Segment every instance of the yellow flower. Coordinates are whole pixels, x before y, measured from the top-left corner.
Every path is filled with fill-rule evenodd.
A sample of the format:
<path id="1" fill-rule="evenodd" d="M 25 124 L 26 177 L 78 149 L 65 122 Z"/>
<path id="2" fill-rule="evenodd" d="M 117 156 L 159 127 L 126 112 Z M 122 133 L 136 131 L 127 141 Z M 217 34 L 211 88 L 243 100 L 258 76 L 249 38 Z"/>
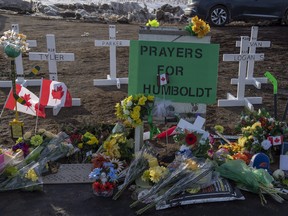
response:
<path id="1" fill-rule="evenodd" d="M 159 166 L 155 166 L 157 167 L 153 167 L 149 168 L 150 174 L 150 180 L 155 183 L 159 182 L 163 176 L 164 176 L 166 172 L 166 168 L 162 166 L 161 167 Z"/>
<path id="2" fill-rule="evenodd" d="M 187 166 L 188 164 L 187 168 L 194 171 L 195 170 L 197 170 L 198 166 L 198 164 L 196 163 L 197 162 L 191 159 L 187 159 L 186 162 Z"/>
<path id="3" fill-rule="evenodd" d="M 261 122 L 255 122 L 251 127 L 252 131 L 253 131 L 257 129 L 257 127 L 260 127 L 261 129 Z"/>
<path id="4" fill-rule="evenodd" d="M 149 159 L 148 160 L 149 165 L 150 169 L 152 167 L 158 166 L 158 162 L 157 158 L 153 157 Z"/>
<path id="5" fill-rule="evenodd" d="M 86 143 L 89 145 L 99 144 L 97 143 L 99 142 L 98 139 L 94 136 L 92 137 L 91 137 L 89 141 Z"/>
<path id="6" fill-rule="evenodd" d="M 159 23 L 156 19 L 150 20 L 150 18 L 146 24 L 146 26 L 157 27 L 159 27 Z"/>
<path id="7" fill-rule="evenodd" d="M 150 171 L 149 170 L 145 170 L 142 175 L 141 178 L 143 181 L 149 181 L 150 177 Z"/>
<path id="8" fill-rule="evenodd" d="M 115 144 L 113 140 L 113 142 L 105 141 L 103 145 L 103 147 L 105 150 L 105 154 L 112 157 L 113 158 L 120 158 L 121 156 L 120 152 L 119 151 L 120 148 L 119 147 L 117 143 L 115 141 Z"/>
<path id="9" fill-rule="evenodd" d="M 141 106 L 145 105 L 145 104 L 147 100 L 148 99 L 144 96 L 143 96 L 139 99 L 138 104 L 138 105 L 142 105 Z"/>
<path id="10" fill-rule="evenodd" d="M 81 149 L 83 148 L 83 143 L 78 143 L 78 148 Z"/>
<path id="11" fill-rule="evenodd" d="M 29 169 L 27 173 L 25 174 L 25 178 L 32 180 L 34 182 L 38 180 L 38 177 L 34 170 L 35 169 Z"/>
<path id="12" fill-rule="evenodd" d="M 154 101 L 154 96 L 148 95 L 147 97 L 148 101 Z"/>
<path id="13" fill-rule="evenodd" d="M 247 142 L 247 137 L 242 137 L 244 136 L 238 138 L 238 142 L 239 146 L 244 147 L 246 142 Z"/>
<path id="14" fill-rule="evenodd" d="M 224 131 L 224 127 L 220 125 L 215 125 L 214 128 L 215 130 L 222 134 Z"/>

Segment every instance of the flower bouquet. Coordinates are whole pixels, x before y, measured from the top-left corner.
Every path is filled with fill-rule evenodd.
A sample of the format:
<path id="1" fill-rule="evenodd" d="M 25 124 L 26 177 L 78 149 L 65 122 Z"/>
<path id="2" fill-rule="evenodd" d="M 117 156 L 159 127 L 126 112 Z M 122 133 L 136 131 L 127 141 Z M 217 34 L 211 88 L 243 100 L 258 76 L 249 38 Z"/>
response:
<path id="1" fill-rule="evenodd" d="M 250 153 L 253 154 L 260 152 L 266 153 L 270 158 L 271 162 L 273 162 L 273 155 L 272 157 L 273 150 L 276 150 L 278 146 L 283 144 L 283 139 L 284 135 L 288 133 L 288 128 L 286 123 L 275 120 L 265 109 L 259 109 L 259 112 L 254 112 L 248 111 L 242 114 L 240 121 L 237 125 L 236 129 L 242 132 L 242 134 L 238 140 L 239 145 L 241 146 Z"/>
<path id="2" fill-rule="evenodd" d="M 16 32 L 12 30 L 7 30 L 9 31 L 5 31 L 3 36 L 0 39 L 0 45 L 4 46 L 4 50 L 8 57 L 15 58 L 19 56 L 21 52 L 23 53 L 29 51 L 28 44 L 26 41 L 26 37 L 24 34 L 16 33 Z"/>
<path id="3" fill-rule="evenodd" d="M 116 187 L 116 182 L 118 178 L 117 174 L 117 170 L 114 168 L 114 164 L 110 162 L 104 162 L 101 167 L 93 169 L 93 170 L 89 175 L 90 179 L 95 181 L 92 185 L 93 193 L 97 196 L 109 197 L 113 195 L 114 188 Z"/>
<path id="4" fill-rule="evenodd" d="M 111 134 L 103 143 L 102 148 L 100 151 L 111 158 L 113 158 L 125 161 L 129 164 L 132 158 L 134 141 L 133 139 L 127 139 L 125 133 L 113 133 L 115 134 Z"/>
<path id="5" fill-rule="evenodd" d="M 275 189 L 272 183 L 274 180 L 272 176 L 264 169 L 257 169 L 247 166 L 245 162 L 241 160 L 229 160 L 220 166 L 215 169 L 220 173 L 220 175 L 224 177 L 232 180 L 236 182 L 240 188 L 259 194 L 261 201 L 262 205 L 266 204 L 267 202 L 263 194 L 267 194 L 277 201 L 281 203 L 285 200 L 280 196 L 281 192 Z"/>
<path id="6" fill-rule="evenodd" d="M 204 162 L 197 161 L 190 159 L 186 159 L 180 166 L 165 179 L 157 184 L 149 190 L 148 195 L 145 195 L 145 199 L 142 198 L 143 201 L 149 204 L 135 212 L 138 216 L 143 213 L 149 209 L 157 205 L 161 205 L 161 203 L 167 201 L 171 199 L 176 195 L 180 193 L 189 189 L 197 189 L 200 187 L 206 187 L 212 184 L 212 178 L 213 166 L 212 162 L 208 159 Z"/>
<path id="7" fill-rule="evenodd" d="M 191 35 L 196 36 L 199 38 L 203 38 L 206 34 L 210 32 L 210 25 L 206 23 L 206 22 L 201 19 L 198 18 L 198 16 L 193 16 L 195 17 L 192 17 L 191 21 L 188 26 L 185 26 L 185 30 L 188 31 Z"/>
<path id="8" fill-rule="evenodd" d="M 136 95 L 132 95 L 128 97 L 121 101 L 121 103 L 117 103 L 115 107 L 116 109 L 116 117 L 120 120 L 124 121 L 124 124 L 128 126 L 136 127 L 142 125 L 143 123 L 144 118 L 148 117 L 148 121 L 151 120 L 152 122 L 152 111 L 154 104 L 154 96 L 150 96 L 150 95 L 146 96 L 143 94 L 140 94 Z"/>
<path id="9" fill-rule="evenodd" d="M 39 168 L 39 163 L 33 162 L 29 164 L 18 170 L 16 166 L 12 166 L 6 167 L 6 168 L 3 174 L 6 178 L 4 181 L 1 181 L 0 186 L 0 191 L 15 190 L 20 189 L 28 191 L 42 190 L 43 188 L 43 184 L 40 171 Z"/>
<path id="10" fill-rule="evenodd" d="M 203 130 L 194 130 L 180 129 L 180 131 L 177 127 L 177 134 L 173 136 L 175 143 L 177 143 L 181 145 L 178 153 L 182 154 L 186 154 L 188 156 L 191 154 L 196 157 L 201 157 L 206 158 L 210 156 L 209 153 L 210 148 L 211 150 L 212 144 L 213 144 L 209 138 L 209 133 Z"/>
<path id="11" fill-rule="evenodd" d="M 72 144 L 70 142 L 69 136 L 65 133 L 64 132 L 60 132 L 57 136 L 53 136 L 53 138 L 49 139 L 44 142 L 40 144 L 32 151 L 27 156 L 18 166 L 18 168 L 20 168 L 34 161 L 39 163 L 39 167 L 40 173 L 47 172 L 47 163 L 51 161 L 55 161 L 63 157 L 68 156 L 74 153 L 74 148 Z"/>
<path id="12" fill-rule="evenodd" d="M 141 176 L 145 170 L 149 167 L 147 154 L 148 155 L 154 155 L 154 153 L 150 146 L 149 147 L 147 143 L 144 143 L 144 144 L 139 152 L 136 153 L 135 157 L 130 164 L 126 172 L 125 178 L 123 184 L 118 187 L 118 191 L 117 192 L 113 197 L 114 200 L 117 200 L 121 195 L 126 188 L 138 178 L 141 177 Z"/>

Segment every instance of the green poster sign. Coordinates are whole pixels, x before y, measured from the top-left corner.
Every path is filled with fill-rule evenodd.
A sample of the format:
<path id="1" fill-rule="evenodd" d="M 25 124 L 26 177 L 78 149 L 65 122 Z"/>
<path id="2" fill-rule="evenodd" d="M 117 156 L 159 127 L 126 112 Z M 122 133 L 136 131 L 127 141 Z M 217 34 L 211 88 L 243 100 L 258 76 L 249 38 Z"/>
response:
<path id="1" fill-rule="evenodd" d="M 158 98 L 161 98 L 175 102 L 201 103 L 212 104 L 216 102 L 218 66 L 219 56 L 219 45 L 217 44 L 184 43 L 170 42 L 144 41 L 130 41 L 128 94 L 130 95 L 142 93 L 152 95 Z M 169 83 L 165 85 L 159 85 L 159 77 L 163 77 L 163 74 L 167 74 L 169 79 Z"/>

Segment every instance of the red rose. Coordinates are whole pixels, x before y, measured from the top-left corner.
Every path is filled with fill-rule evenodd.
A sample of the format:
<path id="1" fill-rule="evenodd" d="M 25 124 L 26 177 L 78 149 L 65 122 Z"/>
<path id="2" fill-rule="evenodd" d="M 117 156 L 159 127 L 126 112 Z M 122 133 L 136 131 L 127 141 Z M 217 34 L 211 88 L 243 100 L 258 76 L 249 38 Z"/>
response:
<path id="1" fill-rule="evenodd" d="M 192 145 L 196 143 L 197 139 L 197 137 L 192 133 L 188 134 L 187 133 L 185 140 L 188 145 Z"/>

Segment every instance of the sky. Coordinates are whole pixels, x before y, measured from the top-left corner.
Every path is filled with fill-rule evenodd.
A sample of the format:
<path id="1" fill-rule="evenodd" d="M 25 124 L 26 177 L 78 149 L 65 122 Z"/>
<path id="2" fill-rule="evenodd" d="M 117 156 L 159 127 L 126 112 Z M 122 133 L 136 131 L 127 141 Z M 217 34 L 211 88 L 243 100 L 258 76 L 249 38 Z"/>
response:
<path id="1" fill-rule="evenodd" d="M 167 3 L 173 6 L 178 6 L 178 5 L 183 9 L 186 7 L 188 0 L 136 0 L 132 1 L 124 0 L 111 0 L 113 1 L 107 0 L 40 0 L 40 3 L 41 1 L 43 5 L 52 5 L 57 3 L 60 4 L 76 4 L 74 3 L 89 4 L 93 3 L 96 4 L 101 3 L 101 4 L 113 2 L 118 2 L 122 3 L 127 2 L 138 2 L 140 6 L 144 7 L 144 2 L 147 6 L 149 11 L 151 11 L 154 9 L 160 8 L 163 5 Z"/>

